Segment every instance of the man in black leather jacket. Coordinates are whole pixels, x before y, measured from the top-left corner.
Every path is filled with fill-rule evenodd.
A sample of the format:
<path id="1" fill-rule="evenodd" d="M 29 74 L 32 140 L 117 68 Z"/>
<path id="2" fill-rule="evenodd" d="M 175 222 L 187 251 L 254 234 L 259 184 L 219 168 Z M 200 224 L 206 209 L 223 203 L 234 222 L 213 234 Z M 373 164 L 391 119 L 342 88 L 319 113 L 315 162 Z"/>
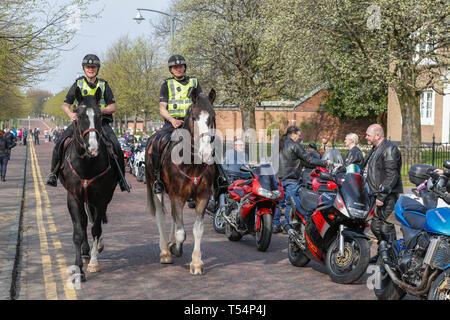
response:
<path id="1" fill-rule="evenodd" d="M 286 134 L 284 134 L 280 141 L 279 166 L 278 177 L 282 183 L 285 195 L 277 208 L 273 221 L 273 233 L 281 232 L 280 220 L 281 216 L 281 212 L 279 208 L 286 206 L 285 213 L 285 219 L 289 220 L 288 214 L 290 210 L 288 198 L 290 192 L 294 192 L 298 184 L 298 180 L 301 176 L 303 164 L 308 164 L 314 166 L 325 166 L 331 164 L 330 160 L 327 161 L 316 158 L 310 153 L 305 150 L 299 142 L 301 138 L 301 131 L 299 127 L 295 126 L 290 126 L 287 130 Z"/>
<path id="2" fill-rule="evenodd" d="M 379 124 L 374 124 L 369 126 L 366 132 L 366 139 L 373 147 L 365 159 L 363 172 L 370 191 L 377 191 L 383 186 L 389 186 L 392 190 L 387 194 L 378 194 L 376 198 L 376 204 L 377 208 L 371 224 L 371 230 L 379 242 L 385 240 L 391 243 L 396 239 L 396 233 L 394 225 L 386 221 L 393 211 L 399 194 L 403 192 L 403 188 L 401 178 L 401 171 L 402 160 L 400 150 L 390 141 L 385 139 L 383 129 Z M 378 257 L 377 255 L 371 259 L 371 263 L 375 263 Z"/>

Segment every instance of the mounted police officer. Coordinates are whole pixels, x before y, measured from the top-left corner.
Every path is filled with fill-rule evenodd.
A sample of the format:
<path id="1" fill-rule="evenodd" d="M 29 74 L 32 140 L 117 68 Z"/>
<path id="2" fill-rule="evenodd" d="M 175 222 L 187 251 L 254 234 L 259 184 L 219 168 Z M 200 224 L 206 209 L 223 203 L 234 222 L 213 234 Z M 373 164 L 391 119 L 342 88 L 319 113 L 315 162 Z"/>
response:
<path id="1" fill-rule="evenodd" d="M 190 77 L 185 74 L 187 66 L 185 58 L 177 54 L 170 57 L 168 61 L 168 67 L 172 76 L 164 81 L 160 90 L 160 114 L 165 120 L 164 126 L 159 131 L 155 133 L 152 149 L 157 151 L 152 153 L 152 160 L 155 180 L 154 189 L 154 193 L 158 194 L 163 192 L 164 187 L 160 177 L 160 153 L 157 148 L 157 144 L 162 137 L 167 135 L 169 138 L 173 131 L 181 126 L 189 108 L 193 104 L 189 95 L 191 88 L 197 88 L 199 94 L 202 92 L 198 79 L 194 77 Z"/>
<path id="2" fill-rule="evenodd" d="M 118 160 L 118 169 L 116 165 L 116 171 L 119 176 L 119 185 L 122 191 L 129 191 L 129 188 L 125 180 L 124 175 L 125 169 L 123 155 L 120 145 L 110 125 L 112 121 L 112 115 L 116 109 L 115 99 L 112 91 L 106 80 L 97 78 L 98 73 L 100 69 L 100 60 L 95 54 L 87 54 L 82 61 L 82 66 L 85 76 L 77 78 L 69 90 L 62 106 L 63 110 L 72 121 L 76 121 L 77 117 L 76 113 L 72 112 L 70 108 L 75 101 L 75 91 L 78 86 L 83 96 L 94 95 L 97 89 L 101 89 L 102 95 L 100 102 L 101 111 L 103 115 L 102 125 L 103 133 L 109 142 L 113 143 L 113 148 Z M 71 124 L 61 135 L 56 144 L 53 151 L 51 167 L 51 171 L 48 177 L 47 184 L 56 187 L 59 171 L 61 164 L 61 159 L 62 150 L 60 150 L 66 138 L 73 136 L 73 124 Z M 121 169 L 121 173 L 117 172 Z"/>

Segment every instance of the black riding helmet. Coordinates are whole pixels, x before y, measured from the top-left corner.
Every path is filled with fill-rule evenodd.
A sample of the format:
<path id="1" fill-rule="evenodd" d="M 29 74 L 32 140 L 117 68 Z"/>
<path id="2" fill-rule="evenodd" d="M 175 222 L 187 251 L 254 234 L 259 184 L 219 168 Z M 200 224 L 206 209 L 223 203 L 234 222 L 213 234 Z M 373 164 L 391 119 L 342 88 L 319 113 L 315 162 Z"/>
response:
<path id="1" fill-rule="evenodd" d="M 187 68 L 187 66 L 185 58 L 183 56 L 176 54 L 174 55 L 173 55 L 169 58 L 168 63 L 169 70 L 170 72 L 170 67 L 178 65 L 184 65 L 186 70 Z"/>
<path id="2" fill-rule="evenodd" d="M 82 63 L 82 68 L 84 69 L 85 66 L 94 66 L 98 67 L 98 71 L 100 70 L 100 60 L 97 55 L 92 54 L 88 54 L 83 58 Z M 96 73 L 98 74 L 98 72 Z"/>

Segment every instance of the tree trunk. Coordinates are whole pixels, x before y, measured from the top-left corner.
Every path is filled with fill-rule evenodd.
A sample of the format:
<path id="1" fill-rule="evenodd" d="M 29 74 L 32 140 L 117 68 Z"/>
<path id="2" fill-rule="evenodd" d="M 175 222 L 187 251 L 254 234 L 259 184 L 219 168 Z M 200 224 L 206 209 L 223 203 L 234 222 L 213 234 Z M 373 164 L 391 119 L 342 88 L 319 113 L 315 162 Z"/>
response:
<path id="1" fill-rule="evenodd" d="M 253 109 L 255 108 L 249 108 L 243 107 L 245 108 L 241 108 L 242 122 L 242 130 L 245 131 L 248 129 L 252 129 L 256 130 L 255 110 Z"/>
<path id="2" fill-rule="evenodd" d="M 137 113 L 135 110 L 134 117 L 134 122 L 133 127 L 134 125 L 133 130 L 133 135 L 136 135 L 137 119 Z"/>
<path id="3" fill-rule="evenodd" d="M 402 119 L 402 149 L 403 162 L 408 163 L 420 163 L 422 160 L 420 147 L 421 143 L 421 129 L 420 106 L 420 93 L 414 90 L 403 90 L 397 95 L 400 106 Z"/>

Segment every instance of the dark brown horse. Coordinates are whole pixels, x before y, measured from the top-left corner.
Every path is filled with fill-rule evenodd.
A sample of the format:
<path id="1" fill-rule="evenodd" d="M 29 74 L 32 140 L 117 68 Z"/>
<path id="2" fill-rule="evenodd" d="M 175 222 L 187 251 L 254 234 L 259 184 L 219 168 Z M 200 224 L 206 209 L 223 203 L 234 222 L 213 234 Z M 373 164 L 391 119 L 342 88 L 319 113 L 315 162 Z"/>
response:
<path id="1" fill-rule="evenodd" d="M 164 264 L 173 263 L 173 255 L 179 258 L 182 254 L 182 246 L 186 236 L 183 223 L 183 208 L 188 198 L 192 197 L 196 203 L 195 214 L 195 220 L 193 228 L 194 246 L 190 268 L 191 274 L 203 274 L 203 265 L 200 246 L 203 230 L 203 223 L 204 211 L 211 194 L 215 172 L 214 163 L 214 150 L 211 144 L 215 127 L 215 113 L 212 105 L 215 98 L 215 91 L 212 89 L 208 97 L 193 90 L 191 97 L 193 103 L 184 119 L 182 127 L 174 131 L 167 147 L 152 151 L 153 137 L 150 138 L 147 146 L 146 157 L 147 196 L 149 212 L 156 217 L 160 238 L 160 262 Z M 173 221 L 169 243 L 166 239 L 165 230 L 163 194 L 154 195 L 153 190 L 154 179 L 151 152 L 162 152 L 161 157 L 161 177 L 170 200 Z M 183 137 L 179 141 L 178 137 Z"/>
<path id="2" fill-rule="evenodd" d="M 103 250 L 102 231 L 101 223 L 107 223 L 106 211 L 108 205 L 112 198 L 118 179 L 112 167 L 111 160 L 107 150 L 107 143 L 104 139 L 102 132 L 102 114 L 100 110 L 99 103 L 102 94 L 101 90 L 97 89 L 95 96 L 82 96 L 81 91 L 78 87 L 75 94 L 79 104 L 76 108 L 77 120 L 73 123 L 74 139 L 68 146 L 64 153 L 64 160 L 60 176 L 60 181 L 67 191 L 67 203 L 73 224 L 73 240 L 76 252 L 75 264 L 79 269 L 82 279 L 85 280 L 83 269 L 83 263 L 89 262 L 87 271 L 92 272 L 99 271 L 97 256 Z M 93 239 L 92 251 L 90 250 L 87 233 L 88 217 L 93 225 L 91 230 Z"/>

